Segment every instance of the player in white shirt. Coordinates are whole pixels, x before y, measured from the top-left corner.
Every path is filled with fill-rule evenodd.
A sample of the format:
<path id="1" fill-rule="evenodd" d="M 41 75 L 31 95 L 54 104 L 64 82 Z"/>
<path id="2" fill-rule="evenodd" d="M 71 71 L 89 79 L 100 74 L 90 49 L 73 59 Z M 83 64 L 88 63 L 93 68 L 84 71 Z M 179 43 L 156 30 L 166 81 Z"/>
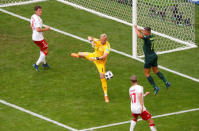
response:
<path id="1" fill-rule="evenodd" d="M 131 99 L 131 108 L 132 116 L 134 117 L 131 122 L 130 131 L 133 131 L 137 121 L 139 115 L 143 120 L 146 120 L 149 124 L 151 131 L 157 131 L 153 120 L 151 117 L 151 114 L 147 111 L 145 106 L 144 105 L 144 95 L 145 96 L 149 95 L 149 92 L 146 92 L 145 95 L 142 94 L 144 94 L 143 87 L 139 85 L 138 86 L 138 81 L 135 75 L 132 75 L 130 79 L 132 83 L 132 85 L 129 90 L 129 94 Z"/>
<path id="2" fill-rule="evenodd" d="M 46 61 L 46 57 L 48 53 L 48 45 L 43 36 L 43 32 L 51 30 L 49 29 L 51 28 L 47 26 L 46 28 L 42 28 L 43 24 L 42 19 L 40 17 L 42 14 L 42 7 L 40 6 L 36 6 L 34 7 L 35 15 L 34 13 L 31 17 L 30 25 L 33 31 L 32 35 L 32 39 L 35 44 L 40 47 L 40 56 L 36 63 L 34 65 L 33 63 L 33 68 L 37 71 L 39 71 L 39 65 L 42 61 L 43 65 L 41 65 L 45 68 L 49 68 L 49 66 Z"/>

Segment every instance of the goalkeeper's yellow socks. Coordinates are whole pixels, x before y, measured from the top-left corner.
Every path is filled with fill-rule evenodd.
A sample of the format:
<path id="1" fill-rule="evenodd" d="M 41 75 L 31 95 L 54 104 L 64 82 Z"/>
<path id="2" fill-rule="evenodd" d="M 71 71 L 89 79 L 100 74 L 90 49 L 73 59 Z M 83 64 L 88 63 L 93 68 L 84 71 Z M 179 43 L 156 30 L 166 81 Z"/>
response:
<path id="1" fill-rule="evenodd" d="M 164 76 L 161 72 L 158 72 L 157 74 L 160 79 L 164 81 L 163 82 L 165 83 L 166 86 L 167 81 Z"/>
<path id="2" fill-rule="evenodd" d="M 77 53 L 71 53 L 71 56 L 75 58 L 79 58 L 79 54 Z"/>
<path id="3" fill-rule="evenodd" d="M 105 102 L 107 102 L 108 104 L 109 100 L 107 92 L 107 82 L 105 78 L 103 78 L 102 80 L 101 78 L 102 88 L 104 92 L 104 94 Z"/>
<path id="4" fill-rule="evenodd" d="M 153 87 L 155 90 L 156 86 L 156 85 L 152 77 L 153 76 L 151 76 L 147 77 L 147 78 L 149 82 Z"/>
<path id="5" fill-rule="evenodd" d="M 102 88 L 104 92 L 104 95 L 107 96 L 107 82 L 105 78 L 103 78 L 102 80 L 101 78 Z"/>

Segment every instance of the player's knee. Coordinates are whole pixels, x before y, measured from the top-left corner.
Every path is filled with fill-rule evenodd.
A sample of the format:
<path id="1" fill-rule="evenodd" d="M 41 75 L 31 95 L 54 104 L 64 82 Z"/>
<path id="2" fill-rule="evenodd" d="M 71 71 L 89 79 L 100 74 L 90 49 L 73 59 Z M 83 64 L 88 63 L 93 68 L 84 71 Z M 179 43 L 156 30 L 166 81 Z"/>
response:
<path id="1" fill-rule="evenodd" d="M 159 72 L 158 67 L 152 67 L 153 72 L 156 74 Z"/>
<path id="2" fill-rule="evenodd" d="M 79 57 L 84 57 L 88 55 L 87 53 L 79 52 L 78 55 L 79 53 Z"/>
<path id="3" fill-rule="evenodd" d="M 104 79 L 105 78 L 105 74 L 100 73 L 100 79 Z"/>
<path id="4" fill-rule="evenodd" d="M 48 49 L 47 49 L 42 52 L 46 55 L 48 54 Z"/>
<path id="5" fill-rule="evenodd" d="M 149 74 L 145 74 L 146 77 L 149 77 L 151 75 Z"/>
<path id="6" fill-rule="evenodd" d="M 145 76 L 148 77 L 150 76 L 150 68 L 145 68 L 144 71 Z"/>
<path id="7" fill-rule="evenodd" d="M 133 118 L 132 120 L 136 122 L 137 122 L 137 118 Z"/>
<path id="8" fill-rule="evenodd" d="M 152 118 L 150 118 L 146 121 L 150 124 L 154 124 L 154 122 Z"/>
<path id="9" fill-rule="evenodd" d="M 160 71 L 157 69 L 153 70 L 154 73 L 156 74 Z"/>
<path id="10" fill-rule="evenodd" d="M 150 73 L 148 72 L 144 72 L 145 76 L 148 77 L 150 76 Z"/>

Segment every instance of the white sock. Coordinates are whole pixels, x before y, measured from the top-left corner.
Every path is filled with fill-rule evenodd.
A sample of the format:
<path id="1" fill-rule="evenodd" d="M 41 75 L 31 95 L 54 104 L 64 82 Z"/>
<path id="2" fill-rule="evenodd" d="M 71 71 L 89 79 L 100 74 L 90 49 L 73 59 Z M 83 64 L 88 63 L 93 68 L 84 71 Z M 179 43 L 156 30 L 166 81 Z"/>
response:
<path id="1" fill-rule="evenodd" d="M 136 124 L 137 123 L 133 120 L 131 120 L 131 122 L 130 131 L 133 131 Z"/>
<path id="2" fill-rule="evenodd" d="M 42 61 L 45 65 L 46 63 L 45 57 L 46 57 L 44 53 L 41 51 L 40 52 L 40 56 L 37 62 L 36 61 L 36 65 L 39 65 Z"/>
<path id="3" fill-rule="evenodd" d="M 156 127 L 154 126 L 156 125 L 151 126 L 150 124 L 150 127 L 151 131 L 157 131 Z"/>
<path id="4" fill-rule="evenodd" d="M 42 60 L 43 64 L 46 64 L 47 63 L 45 57 L 46 59 L 46 55 L 42 52 L 41 51 L 42 56 Z"/>
<path id="5" fill-rule="evenodd" d="M 39 65 L 43 60 L 41 59 L 43 59 L 41 51 L 40 52 L 40 56 L 36 63 L 36 65 Z"/>
<path id="6" fill-rule="evenodd" d="M 45 59 L 46 55 L 41 51 L 40 50 L 40 54 L 43 64 L 46 64 L 46 60 Z"/>

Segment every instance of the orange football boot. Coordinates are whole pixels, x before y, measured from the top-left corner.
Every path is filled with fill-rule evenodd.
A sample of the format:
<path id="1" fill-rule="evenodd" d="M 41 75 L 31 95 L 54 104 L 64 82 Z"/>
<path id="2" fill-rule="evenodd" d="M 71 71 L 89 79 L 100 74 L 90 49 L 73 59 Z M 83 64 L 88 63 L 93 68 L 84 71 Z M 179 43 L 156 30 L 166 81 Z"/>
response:
<path id="1" fill-rule="evenodd" d="M 108 96 L 104 96 L 105 102 L 108 103 L 109 103 L 109 99 Z"/>
<path id="2" fill-rule="evenodd" d="M 79 58 L 79 55 L 75 53 L 71 53 L 71 56 L 75 58 Z"/>

